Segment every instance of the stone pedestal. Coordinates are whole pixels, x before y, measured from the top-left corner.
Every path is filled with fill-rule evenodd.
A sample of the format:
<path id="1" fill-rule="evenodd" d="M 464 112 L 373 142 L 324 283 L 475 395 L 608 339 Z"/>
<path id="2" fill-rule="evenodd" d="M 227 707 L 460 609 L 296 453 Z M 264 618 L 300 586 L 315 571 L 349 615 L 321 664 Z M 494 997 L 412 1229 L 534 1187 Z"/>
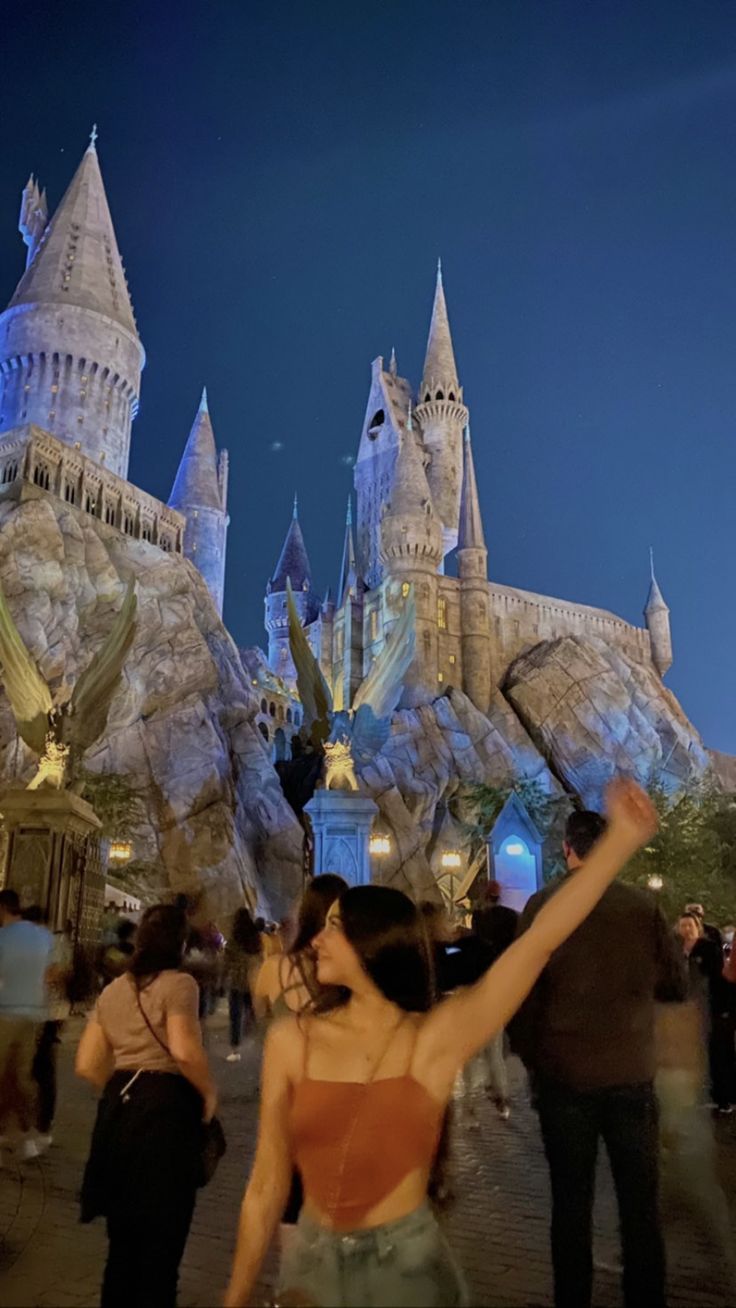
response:
<path id="1" fill-rule="evenodd" d="M 304 808 L 311 820 L 314 836 L 314 874 L 338 873 L 351 885 L 369 884 L 371 877 L 369 842 L 371 829 L 378 807 L 371 798 L 357 791 L 318 790 Z"/>
<path id="2" fill-rule="evenodd" d="M 100 859 L 99 820 L 87 802 L 69 791 L 40 788 L 34 791 L 11 786 L 0 795 L 0 812 L 5 838 L 0 883 L 17 891 L 23 908 L 36 903 L 46 913 L 51 930 L 61 930 L 68 919 L 73 923 L 75 940 L 82 943 L 93 943 L 104 906 L 104 879 Z"/>

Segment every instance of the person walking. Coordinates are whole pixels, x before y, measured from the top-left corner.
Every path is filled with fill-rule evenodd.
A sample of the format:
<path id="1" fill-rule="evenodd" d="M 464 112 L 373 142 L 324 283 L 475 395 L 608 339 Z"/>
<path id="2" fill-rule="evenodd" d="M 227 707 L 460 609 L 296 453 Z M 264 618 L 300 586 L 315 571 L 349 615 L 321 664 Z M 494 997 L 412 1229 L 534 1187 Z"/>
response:
<path id="1" fill-rule="evenodd" d="M 490 964 L 496 961 L 514 940 L 517 931 L 519 914 L 513 909 L 500 903 L 502 887 L 496 879 L 488 883 L 484 904 L 474 912 L 472 920 L 474 932 L 490 951 Z M 508 1074 L 505 1053 L 506 1034 L 501 1030 L 489 1043 L 483 1053 L 485 1068 L 485 1090 L 502 1120 L 509 1120 L 511 1110 Z"/>
<path id="2" fill-rule="evenodd" d="M 36 1142 L 40 1148 L 49 1148 L 53 1142 L 52 1129 L 56 1110 L 57 1092 L 56 1068 L 58 1047 L 63 1026 L 69 1016 L 71 1007 L 68 994 L 73 968 L 72 924 L 68 921 L 64 930 L 53 934 L 46 976 L 46 994 L 47 1004 L 45 1018 L 40 1030 L 32 1068 L 32 1074 L 37 1087 L 36 1118 L 37 1135 Z M 24 920 L 47 926 L 41 907 L 35 905 L 22 912 Z"/>
<path id="3" fill-rule="evenodd" d="M 240 1061 L 240 1048 L 244 1023 L 250 1024 L 254 1017 L 252 995 L 262 958 L 261 936 L 255 925 L 247 908 L 243 907 L 235 912 L 231 933 L 225 944 L 224 957 L 224 976 L 228 991 L 230 1038 L 230 1050 L 226 1057 L 229 1062 Z"/>
<path id="4" fill-rule="evenodd" d="M 428 1203 L 430 1188 L 438 1188 L 438 1149 L 446 1111 L 458 1071 L 508 1021 L 555 952 L 593 909 L 623 864 L 656 830 L 656 812 L 647 797 L 631 782 L 616 782 L 608 791 L 610 827 L 577 876 L 571 877 L 482 979 L 433 1006 L 431 960 L 420 912 L 403 892 L 379 885 L 352 887 L 330 908 L 324 930 L 316 937 L 317 981 L 331 991 L 309 1015 L 291 1016 L 271 1026 L 266 1043 L 257 1152 L 242 1204 L 234 1263 L 224 1302 L 227 1308 L 249 1304 L 258 1272 L 283 1209 L 294 1164 L 301 1172 L 306 1197 L 295 1236 L 281 1260 L 278 1299 L 341 1308 L 370 1303 L 376 1308 L 447 1308 L 467 1302 L 462 1280 Z"/>
<path id="5" fill-rule="evenodd" d="M 511 1029 L 512 1046 L 520 1054 L 530 1074 L 550 1176 L 552 1195 L 551 1242 L 556 1308 L 590 1308 L 593 1282 L 592 1221 L 597 1151 L 601 1139 L 607 1148 L 618 1202 L 623 1262 L 623 1291 L 626 1308 L 665 1308 L 665 1253 L 658 1209 L 658 1114 L 653 1082 L 655 1072 L 654 999 L 684 1000 L 686 976 L 673 936 L 651 895 L 620 882 L 607 889 L 591 913 L 548 962 Z M 518 939 L 522 941 L 548 909 L 573 886 L 611 836 L 603 816 L 587 810 L 569 815 L 563 849 L 569 875 L 534 894 L 521 913 Z"/>
<path id="6" fill-rule="evenodd" d="M 730 1115 L 736 1102 L 736 1052 L 734 1046 L 734 1033 L 736 1010 L 734 999 L 736 991 L 725 973 L 722 949 L 711 936 L 706 934 L 702 916 L 688 911 L 681 915 L 676 926 L 689 967 L 691 986 L 702 1002 L 706 1019 L 711 1095 L 715 1111 L 721 1115 Z"/>
<path id="7" fill-rule="evenodd" d="M 326 873 L 310 879 L 299 903 L 296 928 L 292 944 L 285 952 L 266 956 L 258 973 L 253 994 L 256 1018 L 271 1020 L 294 1013 L 298 1013 L 315 1000 L 320 990 L 316 975 L 316 956 L 313 946 L 314 940 L 323 929 L 329 908 L 348 887 L 343 878 L 336 874 Z"/>
<path id="8" fill-rule="evenodd" d="M 47 974 L 51 959 L 53 940 L 51 933 L 39 923 L 23 920 L 17 893 L 11 889 L 0 890 L 0 1130 L 4 1133 L 15 1125 L 21 1132 L 19 1150 L 21 1158 L 28 1160 L 37 1157 L 44 1146 L 36 1131 L 38 1095 L 33 1075 L 33 1065 L 47 1013 Z"/>
<path id="9" fill-rule="evenodd" d="M 217 1094 L 201 1039 L 196 981 L 180 969 L 188 930 L 184 915 L 172 905 L 157 905 L 145 911 L 138 931 L 136 949 L 126 974 L 111 982 L 100 995 L 77 1050 L 76 1073 L 102 1092 L 82 1188 L 81 1219 L 85 1223 L 102 1214 L 107 1220 L 109 1247 L 102 1288 L 101 1308 L 173 1308 L 176 1302 L 178 1271 L 191 1223 L 201 1168 L 202 1124 L 214 1116 Z"/>

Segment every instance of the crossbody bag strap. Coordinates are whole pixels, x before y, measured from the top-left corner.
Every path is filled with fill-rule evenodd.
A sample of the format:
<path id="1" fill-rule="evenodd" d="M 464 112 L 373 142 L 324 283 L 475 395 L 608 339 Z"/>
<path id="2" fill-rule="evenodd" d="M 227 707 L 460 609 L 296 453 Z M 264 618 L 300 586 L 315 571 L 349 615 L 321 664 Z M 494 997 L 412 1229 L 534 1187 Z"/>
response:
<path id="1" fill-rule="evenodd" d="M 130 980 L 134 988 L 137 1004 L 140 1012 L 148 1029 L 158 1044 L 167 1054 L 173 1061 L 173 1056 L 167 1044 L 163 1041 L 154 1028 L 147 1015 L 143 1007 L 137 982 L 131 976 Z"/>

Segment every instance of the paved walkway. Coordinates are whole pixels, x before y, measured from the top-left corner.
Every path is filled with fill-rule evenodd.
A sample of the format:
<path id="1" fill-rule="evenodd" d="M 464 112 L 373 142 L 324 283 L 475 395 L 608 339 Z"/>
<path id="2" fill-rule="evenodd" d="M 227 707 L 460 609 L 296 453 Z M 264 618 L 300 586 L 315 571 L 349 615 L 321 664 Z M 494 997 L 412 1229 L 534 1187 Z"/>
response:
<path id="1" fill-rule="evenodd" d="M 467 1274 L 473 1304 L 496 1308 L 548 1307 L 551 1281 L 548 1248 L 548 1184 L 534 1116 L 525 1105 L 521 1074 L 516 1068 L 514 1109 L 510 1122 L 500 1123 L 490 1105 L 479 1103 L 477 1127 L 461 1126 L 455 1133 L 457 1204 L 448 1222 L 449 1233 Z M 76 1198 L 95 1108 L 92 1093 L 74 1081 L 70 1067 L 80 1024 L 73 1023 L 62 1045 L 60 1106 L 55 1144 L 40 1161 L 20 1165 L 11 1160 L 0 1174 L 0 1303 L 5 1308 L 86 1308 L 96 1304 L 105 1250 L 103 1223 L 82 1227 L 77 1222 Z M 227 1065 L 223 1018 L 215 1017 L 208 1041 L 222 1090 L 222 1113 L 230 1146 L 213 1183 L 201 1193 L 182 1269 L 180 1296 L 181 1308 L 210 1308 L 219 1303 L 228 1272 L 242 1188 L 252 1157 L 257 1107 L 256 1070 L 253 1056 L 236 1065 Z M 719 1308 L 724 1302 L 708 1248 L 683 1212 L 667 1214 L 671 1308 Z M 596 1217 L 596 1304 L 606 1308 L 619 1304 L 615 1207 L 607 1167 L 601 1164 Z M 736 1217 L 736 1118 L 718 1123 L 720 1164 Z M 255 1303 L 268 1303 L 273 1267 L 267 1267 Z"/>

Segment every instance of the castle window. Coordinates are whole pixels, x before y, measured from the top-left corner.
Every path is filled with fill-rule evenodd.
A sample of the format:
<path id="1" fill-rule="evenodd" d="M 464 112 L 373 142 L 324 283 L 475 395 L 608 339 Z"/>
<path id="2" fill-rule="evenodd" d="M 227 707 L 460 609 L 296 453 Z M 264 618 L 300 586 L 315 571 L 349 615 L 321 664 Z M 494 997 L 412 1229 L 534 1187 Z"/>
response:
<path id="1" fill-rule="evenodd" d="M 265 698 L 261 700 L 260 707 L 261 712 L 265 714 L 268 710 L 268 706 L 267 702 Z"/>
<path id="2" fill-rule="evenodd" d="M 74 485 L 70 482 L 66 482 L 64 489 L 64 498 L 67 503 L 75 504 L 76 500 L 76 493 Z"/>
<path id="3" fill-rule="evenodd" d="M 383 425 L 385 421 L 385 414 L 383 409 L 379 409 L 374 414 L 369 424 L 367 433 L 370 440 L 376 440 L 380 429 Z"/>
<path id="4" fill-rule="evenodd" d="M 375 641 L 378 637 L 379 632 L 378 611 L 377 609 L 372 609 L 370 615 L 370 637 L 371 641 Z"/>
<path id="5" fill-rule="evenodd" d="M 437 675 L 437 679 L 439 683 L 443 683 L 444 681 L 444 676 L 443 672 L 439 671 Z"/>
<path id="6" fill-rule="evenodd" d="M 425 396 L 425 403 L 430 401 L 431 397 L 429 393 L 428 392 Z"/>
<path id="7" fill-rule="evenodd" d="M 267 726 L 262 722 L 258 724 L 259 730 L 267 743 L 269 740 L 269 732 Z"/>
<path id="8" fill-rule="evenodd" d="M 408 598 L 410 591 L 410 582 L 404 581 L 401 587 L 401 593 L 403 598 Z"/>
<path id="9" fill-rule="evenodd" d="M 51 387 L 51 392 L 55 394 L 56 393 L 58 392 L 58 384 L 54 383 L 53 383 Z"/>
<path id="10" fill-rule="evenodd" d="M 274 718 L 276 713 L 276 705 L 272 701 L 269 705 L 269 713 L 272 718 Z"/>
<path id="11" fill-rule="evenodd" d="M 171 552 L 171 542 L 169 537 L 163 534 L 160 539 L 160 546 L 164 552 Z"/>
<path id="12" fill-rule="evenodd" d="M 448 395 L 448 399 L 451 401 L 455 401 L 455 395 L 451 390 Z"/>
<path id="13" fill-rule="evenodd" d="M 444 394 L 442 390 L 437 390 L 435 398 L 438 400 L 443 400 L 444 398 Z"/>
<path id="14" fill-rule="evenodd" d="M 115 525 L 115 510 L 113 505 L 107 504 L 105 512 L 105 522 L 109 525 Z"/>
<path id="15" fill-rule="evenodd" d="M 42 464 L 38 464 L 34 467 L 33 476 L 33 483 L 43 489 L 48 490 L 50 486 L 50 473 L 48 467 Z"/>
<path id="16" fill-rule="evenodd" d="M 142 529 L 141 534 L 141 538 L 146 541 L 150 543 L 152 538 L 151 534 L 151 530 L 150 526 L 146 525 Z"/>
<path id="17" fill-rule="evenodd" d="M 447 630 L 447 600 L 443 597 L 439 597 L 437 604 L 437 622 L 440 630 Z"/>
<path id="18" fill-rule="evenodd" d="M 456 663 L 456 657 L 453 653 L 449 657 L 449 663 L 454 666 Z"/>
<path id="19" fill-rule="evenodd" d="M 286 712 L 286 719 L 287 723 L 291 723 L 292 721 L 292 712 L 291 708 L 288 708 Z"/>

